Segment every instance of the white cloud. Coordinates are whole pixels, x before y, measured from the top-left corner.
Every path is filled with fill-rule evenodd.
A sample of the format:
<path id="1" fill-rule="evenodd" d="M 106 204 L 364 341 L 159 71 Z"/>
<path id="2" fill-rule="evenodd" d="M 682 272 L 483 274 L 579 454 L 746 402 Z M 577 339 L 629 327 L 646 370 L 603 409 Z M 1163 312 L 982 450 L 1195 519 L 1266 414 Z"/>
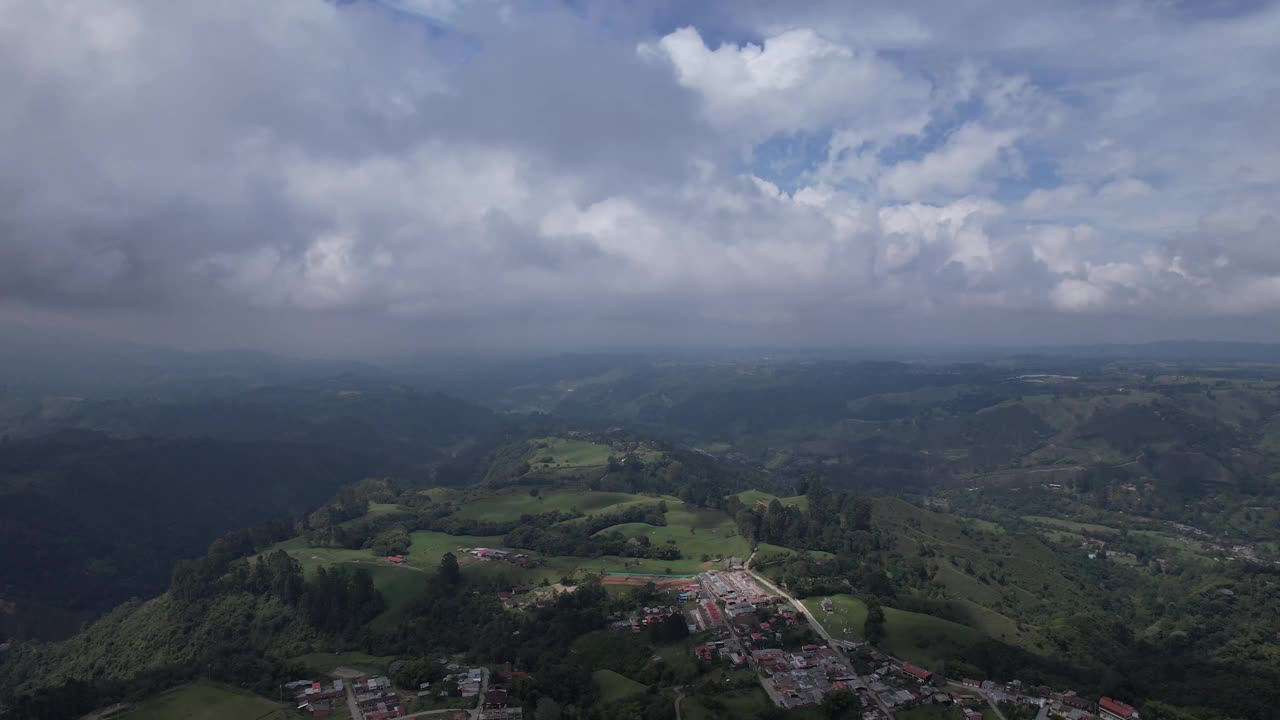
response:
<path id="1" fill-rule="evenodd" d="M 1280 304 L 1276 207 L 1280 207 L 1280 81 L 1256 70 L 1280 61 L 1264 30 L 1280 27 L 1280 11 L 1211 23 L 1167 17 L 1159 6 L 1105 14 L 1109 22 L 1017 3 L 978 20 L 954 3 L 912 12 L 889 3 L 733 5 L 760 40 L 708 43 L 726 28 L 687 26 L 654 38 L 650 18 L 476 2 L 396 0 L 401 7 L 433 17 L 432 27 L 381 6 L 315 1 L 183 3 L 0 0 L 0 132 L 9 139 L 0 168 L 0 298 L 86 314 L 117 305 L 254 318 L 266 310 L 315 317 L 340 312 L 481 328 L 502 318 L 536 317 L 548 331 L 639 316 L 656 337 L 684 317 L 789 331 L 821 317 L 874 317 L 885 308 L 924 315 L 956 308 L 1199 317 L 1250 315 L 1262 323 Z M 773 172 L 775 142 L 804 138 L 796 168 Z"/>
<path id="2" fill-rule="evenodd" d="M 762 44 L 723 44 L 714 49 L 708 48 L 696 27 L 683 27 L 637 49 L 643 58 L 670 63 L 678 83 L 698 93 L 708 122 L 747 141 L 757 141 L 781 132 L 820 131 L 854 122 L 860 135 L 874 135 L 906 122 L 910 126 L 928 108 L 930 89 L 926 79 L 906 72 L 872 52 L 829 41 L 812 28 L 786 30 L 766 38 Z"/>
<path id="3" fill-rule="evenodd" d="M 1016 142 L 1022 134 L 1019 130 L 993 130 L 971 123 L 961 127 L 951 134 L 942 146 L 918 160 L 903 161 L 887 169 L 878 181 L 882 192 L 894 198 L 912 198 L 939 192 L 961 194 L 978 190 L 978 185 L 988 173 L 1001 176 L 1010 172 L 1009 161 Z"/>

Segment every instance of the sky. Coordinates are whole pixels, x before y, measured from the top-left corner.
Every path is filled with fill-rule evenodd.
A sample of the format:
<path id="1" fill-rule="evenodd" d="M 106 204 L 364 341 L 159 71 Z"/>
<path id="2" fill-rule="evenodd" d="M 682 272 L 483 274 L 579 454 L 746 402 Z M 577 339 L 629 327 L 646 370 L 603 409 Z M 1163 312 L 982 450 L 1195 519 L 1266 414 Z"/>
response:
<path id="1" fill-rule="evenodd" d="M 0 0 L 0 322 L 63 328 L 193 348 L 244 347 L 331 355 L 536 347 L 1063 343 L 1193 339 L 1280 341 L 1280 2 L 1203 0 L 713 2 L 589 0 L 220 0 L 216 2 Z"/>

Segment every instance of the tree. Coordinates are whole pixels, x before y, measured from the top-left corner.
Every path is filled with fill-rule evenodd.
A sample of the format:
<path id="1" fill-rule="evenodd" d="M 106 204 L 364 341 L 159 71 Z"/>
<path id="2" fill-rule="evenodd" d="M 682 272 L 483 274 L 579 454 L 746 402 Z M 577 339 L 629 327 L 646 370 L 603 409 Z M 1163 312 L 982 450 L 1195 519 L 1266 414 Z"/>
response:
<path id="1" fill-rule="evenodd" d="M 439 571 L 439 576 L 447 585 L 457 585 L 461 580 L 461 572 L 455 555 L 451 552 L 447 552 L 442 555 Z"/>
<path id="2" fill-rule="evenodd" d="M 856 716 L 854 712 L 860 708 L 860 703 L 853 693 L 847 690 L 840 690 L 828 694 L 823 700 L 821 708 L 825 717 L 834 720 L 838 720 L 847 716 Z"/>
<path id="3" fill-rule="evenodd" d="M 878 601 L 873 600 L 868 603 L 867 614 L 864 626 L 864 636 L 867 641 L 873 644 L 877 644 L 883 640 L 885 636 L 885 626 L 886 622 L 884 613 L 882 608 Z"/>
<path id="4" fill-rule="evenodd" d="M 556 701 L 549 697 L 543 697 L 538 699 L 534 715 L 535 720 L 559 720 L 562 716 L 562 708 Z"/>

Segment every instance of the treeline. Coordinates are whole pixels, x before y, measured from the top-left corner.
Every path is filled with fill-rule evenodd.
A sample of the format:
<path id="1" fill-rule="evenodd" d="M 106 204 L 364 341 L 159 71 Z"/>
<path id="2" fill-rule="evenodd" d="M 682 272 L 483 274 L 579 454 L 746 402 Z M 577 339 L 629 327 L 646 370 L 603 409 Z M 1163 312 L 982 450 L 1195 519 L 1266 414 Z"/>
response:
<path id="1" fill-rule="evenodd" d="M 871 526 L 872 504 L 869 499 L 842 492 L 834 493 L 816 482 L 805 482 L 801 488 L 808 501 L 808 510 L 786 505 L 775 499 L 765 508 L 743 504 L 737 497 L 728 497 L 725 508 L 733 517 L 741 535 L 756 541 L 796 548 L 837 553 L 859 554 L 875 549 L 879 541 Z"/>
<path id="2" fill-rule="evenodd" d="M 338 566 L 318 569 L 313 577 L 306 579 L 299 562 L 283 550 L 278 550 L 251 561 L 244 559 L 231 560 L 212 554 L 197 560 L 178 562 L 169 593 L 177 601 L 195 608 L 212 597 L 237 593 L 273 596 L 288 606 L 299 610 L 313 628 L 334 637 L 350 637 L 385 609 L 385 601 L 373 585 L 369 571 Z"/>

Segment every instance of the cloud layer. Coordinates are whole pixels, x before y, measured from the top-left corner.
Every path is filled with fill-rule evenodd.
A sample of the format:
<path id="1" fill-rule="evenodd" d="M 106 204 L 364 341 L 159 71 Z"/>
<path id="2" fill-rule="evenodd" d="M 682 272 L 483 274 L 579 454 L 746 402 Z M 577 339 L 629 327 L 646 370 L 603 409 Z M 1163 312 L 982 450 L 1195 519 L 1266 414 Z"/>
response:
<path id="1" fill-rule="evenodd" d="M 908 12 L 895 3 L 734 3 L 682 17 L 679 4 L 649 15 L 624 7 L 580 11 L 550 3 L 282 0 L 185 3 L 0 0 L 0 306 L 8 316 L 50 317 L 186 342 L 279 344 L 338 349 L 354 341 L 402 346 L 649 342 L 924 342 L 938 338 L 1044 342 L 1069 327 L 1074 339 L 1127 337 L 1144 326 L 1277 339 L 1280 304 L 1280 77 L 1280 6 L 1258 2 L 1235 14 L 1205 14 L 1200 3 L 1124 3 L 1085 12 L 1055 3 L 922 4 Z"/>

